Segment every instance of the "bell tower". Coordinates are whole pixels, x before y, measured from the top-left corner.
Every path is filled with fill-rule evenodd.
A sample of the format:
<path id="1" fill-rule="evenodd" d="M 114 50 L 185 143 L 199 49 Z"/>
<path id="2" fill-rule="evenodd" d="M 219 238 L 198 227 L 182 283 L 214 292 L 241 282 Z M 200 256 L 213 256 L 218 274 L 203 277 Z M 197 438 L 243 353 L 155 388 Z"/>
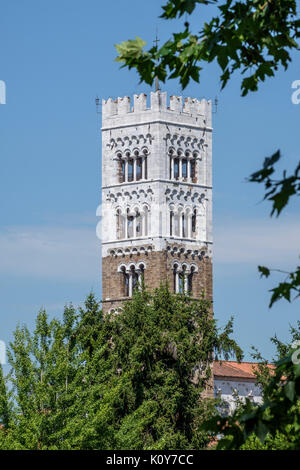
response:
<path id="1" fill-rule="evenodd" d="M 125 301 L 130 299 L 134 289 L 139 288 L 142 277 L 146 286 L 151 289 L 158 287 L 161 281 L 168 280 L 170 288 L 175 292 L 188 292 L 195 298 L 199 298 L 204 290 L 205 297 L 212 300 L 212 120 L 211 101 L 193 99 L 171 96 L 168 104 L 166 92 L 159 91 L 151 92 L 149 107 L 146 94 L 134 95 L 133 105 L 128 97 L 103 100 L 102 105 L 102 294 L 104 312 L 120 309 Z"/>

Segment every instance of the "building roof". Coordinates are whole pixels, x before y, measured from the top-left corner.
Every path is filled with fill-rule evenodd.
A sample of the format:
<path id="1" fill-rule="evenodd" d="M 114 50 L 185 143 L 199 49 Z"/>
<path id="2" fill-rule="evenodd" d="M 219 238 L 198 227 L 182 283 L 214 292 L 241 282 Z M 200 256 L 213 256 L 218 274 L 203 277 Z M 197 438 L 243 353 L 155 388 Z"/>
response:
<path id="1" fill-rule="evenodd" d="M 235 361 L 214 361 L 213 368 L 213 372 L 215 379 L 220 378 L 237 378 L 257 380 L 254 371 L 258 369 L 258 363 L 252 362 L 243 362 L 239 363 Z M 273 370 L 275 366 L 271 364 L 267 364 L 268 367 Z"/>

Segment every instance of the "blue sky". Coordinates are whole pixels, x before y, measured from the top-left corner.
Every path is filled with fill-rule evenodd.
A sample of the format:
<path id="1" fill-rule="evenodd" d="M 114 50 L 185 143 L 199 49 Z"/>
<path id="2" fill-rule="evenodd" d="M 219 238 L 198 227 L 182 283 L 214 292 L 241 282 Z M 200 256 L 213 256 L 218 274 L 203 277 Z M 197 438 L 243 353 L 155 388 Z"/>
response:
<path id="1" fill-rule="evenodd" d="M 0 77 L 7 85 L 7 104 L 0 106 L 0 300 L 0 339 L 8 342 L 18 321 L 32 326 L 37 312 L 43 305 L 51 316 L 60 314 L 66 302 L 80 304 L 91 289 L 100 296 L 100 248 L 95 234 L 97 206 L 100 202 L 101 171 L 100 136 L 97 132 L 96 95 L 103 98 L 131 95 L 137 92 L 150 92 L 150 86 L 140 85 L 136 72 L 123 69 L 114 61 L 116 54 L 113 45 L 137 35 L 152 43 L 158 25 L 161 44 L 172 31 L 179 30 L 184 20 L 169 22 L 159 20 L 161 1 L 113 0 L 106 2 L 99 0 L 27 0 L 2 0 L 0 22 L 1 62 Z M 280 278 L 275 276 L 270 280 L 259 280 L 257 264 L 284 269 L 293 269 L 298 261 L 300 233 L 299 208 L 294 201 L 278 220 L 269 219 L 270 205 L 262 202 L 262 188 L 246 182 L 245 178 L 260 167 L 263 158 L 280 148 L 284 157 L 281 167 L 294 168 L 299 159 L 299 129 L 300 107 L 291 103 L 291 83 L 300 78 L 299 57 L 295 55 L 288 72 L 280 71 L 277 77 L 262 85 L 259 92 L 240 98 L 239 75 L 234 77 L 224 91 L 220 91 L 218 66 L 212 64 L 203 71 L 200 84 L 191 83 L 182 94 L 178 82 L 170 81 L 162 87 L 170 94 L 219 99 L 218 112 L 213 116 L 214 234 L 214 308 L 216 317 L 222 326 L 231 314 L 235 316 L 235 335 L 249 359 L 250 346 L 255 345 L 270 360 L 274 351 L 268 339 L 275 333 L 284 340 L 288 340 L 288 324 L 294 324 L 299 317 L 299 301 L 291 304 L 282 301 L 268 310 L 269 290 Z M 207 10 L 204 6 L 193 18 L 193 26 L 198 29 Z"/>

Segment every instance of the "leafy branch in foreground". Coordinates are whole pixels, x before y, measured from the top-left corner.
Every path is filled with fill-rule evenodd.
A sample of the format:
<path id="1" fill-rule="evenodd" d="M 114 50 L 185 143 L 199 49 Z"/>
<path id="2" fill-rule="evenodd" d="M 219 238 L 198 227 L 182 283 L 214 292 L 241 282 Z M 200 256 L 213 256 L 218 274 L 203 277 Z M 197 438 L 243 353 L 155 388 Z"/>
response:
<path id="1" fill-rule="evenodd" d="M 275 343 L 279 357 L 272 372 L 264 360 L 256 373 L 258 381 L 263 389 L 264 401 L 262 405 L 256 405 L 247 398 L 245 403 L 239 406 L 231 416 L 214 416 L 201 425 L 201 429 L 220 435 L 217 449 L 279 449 L 300 450 L 300 354 L 299 343 L 300 333 L 299 328 L 300 324 L 298 321 L 298 328 L 291 328 L 293 340 L 292 346 L 285 345 L 275 337 L 270 340 Z M 255 357 L 262 361 L 260 354 L 256 352 Z"/>
<path id="2" fill-rule="evenodd" d="M 266 192 L 264 198 L 266 200 L 272 201 L 272 206 L 271 217 L 275 214 L 278 216 L 286 205 L 287 205 L 291 197 L 295 195 L 300 195 L 300 160 L 293 174 L 288 177 L 285 169 L 282 178 L 276 179 L 271 177 L 275 171 L 274 164 L 278 162 L 281 157 L 280 151 L 278 150 L 270 157 L 265 158 L 262 169 L 250 175 L 249 180 L 251 182 L 264 183 Z"/>
<path id="3" fill-rule="evenodd" d="M 261 274 L 261 277 L 265 277 L 268 278 L 272 272 L 280 272 L 286 274 L 286 277 L 284 281 L 279 283 L 278 286 L 270 290 L 272 294 L 269 305 L 269 309 L 277 301 L 281 299 L 286 299 L 289 303 L 291 300 L 294 300 L 300 296 L 300 266 L 298 266 L 296 270 L 292 272 L 285 272 L 281 270 L 274 269 L 270 269 L 266 267 L 262 266 L 258 266 L 258 269 Z M 294 292 L 295 295 L 293 299 L 290 298 Z"/>
<path id="4" fill-rule="evenodd" d="M 282 178 L 274 178 L 275 169 L 275 165 L 281 157 L 279 149 L 270 157 L 265 158 L 262 169 L 252 174 L 249 178 L 249 182 L 263 183 L 265 187 L 265 193 L 264 200 L 272 201 L 271 217 L 275 214 L 278 216 L 287 205 L 291 197 L 300 195 L 300 161 L 292 175 L 288 176 L 286 171 L 283 172 Z M 263 266 L 257 266 L 262 277 L 268 278 L 272 272 L 280 272 L 286 275 L 284 281 L 280 282 L 278 286 L 270 290 L 272 293 L 269 306 L 270 307 L 277 301 L 283 298 L 290 302 L 293 292 L 295 295 L 293 300 L 300 296 L 300 266 L 298 266 L 294 272 L 287 272 L 277 269 L 273 269 Z"/>
<path id="5" fill-rule="evenodd" d="M 298 50 L 298 40 L 300 36 L 300 21 L 297 17 L 296 0 L 258 0 L 236 1 L 228 0 L 217 6 L 219 12 L 194 35 L 190 30 L 189 22 L 184 22 L 184 30 L 174 35 L 159 48 L 153 46 L 148 51 L 144 50 L 146 43 L 140 38 L 123 42 L 115 46 L 118 53 L 116 61 L 123 63 L 123 67 L 136 68 L 142 82 L 152 85 L 156 75 L 163 83 L 167 79 L 179 78 L 182 88 L 186 87 L 191 79 L 199 83 L 202 63 L 217 61 L 222 71 L 220 76 L 222 89 L 236 70 L 240 70 L 242 74 L 248 74 L 241 82 L 242 97 L 250 91 L 256 91 L 260 82 L 264 81 L 266 77 L 272 77 L 281 65 L 286 69 L 291 61 L 290 53 L 294 50 Z M 163 7 L 162 19 L 171 19 L 193 13 L 198 3 L 206 5 L 218 2 L 203 0 L 169 0 Z"/>

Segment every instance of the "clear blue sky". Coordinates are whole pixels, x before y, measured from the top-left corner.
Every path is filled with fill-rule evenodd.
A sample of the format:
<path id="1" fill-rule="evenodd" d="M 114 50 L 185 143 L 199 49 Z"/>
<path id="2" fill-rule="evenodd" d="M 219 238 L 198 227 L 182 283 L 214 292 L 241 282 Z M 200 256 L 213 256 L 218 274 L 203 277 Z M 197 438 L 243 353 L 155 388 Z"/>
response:
<path id="1" fill-rule="evenodd" d="M 169 23 L 159 19 L 161 1 L 131 0 L 85 0 L 2 0 L 0 20 L 1 63 L 0 78 L 7 84 L 7 105 L 0 105 L 0 214 L 0 339 L 8 341 L 18 321 L 32 326 L 37 310 L 43 305 L 51 316 L 60 314 L 66 302 L 81 303 L 92 288 L 100 296 L 100 249 L 95 233 L 96 222 L 96 207 L 100 203 L 101 161 L 95 104 L 96 95 L 103 98 L 131 95 L 136 92 L 150 92 L 150 87 L 140 84 L 134 71 L 120 70 L 114 59 L 116 55 L 114 44 L 138 35 L 152 43 L 157 24 L 161 41 L 166 40 L 171 32 L 180 28 L 184 20 Z M 218 112 L 214 116 L 213 172 L 214 176 L 214 299 L 215 315 L 222 326 L 230 315 L 235 315 L 235 335 L 249 359 L 250 345 L 256 345 L 269 360 L 274 352 L 268 338 L 276 333 L 281 339 L 288 339 L 288 323 L 294 324 L 299 316 L 299 300 L 290 305 L 283 301 L 268 310 L 269 290 L 278 279 L 260 280 L 257 271 L 258 263 L 285 269 L 294 268 L 298 261 L 300 233 L 299 208 L 294 202 L 278 220 L 269 219 L 270 205 L 261 202 L 263 189 L 244 180 L 248 175 L 259 168 L 264 158 L 280 147 L 284 156 L 283 165 L 293 169 L 299 158 L 299 132 L 300 106 L 291 104 L 291 82 L 300 78 L 299 57 L 295 56 L 290 69 L 260 87 L 260 91 L 245 98 L 240 98 L 239 77 L 235 77 L 224 91 L 220 91 L 218 66 L 208 66 L 202 75 L 200 84 L 192 84 L 183 92 L 184 96 L 219 98 Z M 170 81 L 163 87 L 169 94 L 182 94 L 178 83 Z M 200 25 L 207 7 L 202 7 L 192 21 L 194 26 Z"/>

